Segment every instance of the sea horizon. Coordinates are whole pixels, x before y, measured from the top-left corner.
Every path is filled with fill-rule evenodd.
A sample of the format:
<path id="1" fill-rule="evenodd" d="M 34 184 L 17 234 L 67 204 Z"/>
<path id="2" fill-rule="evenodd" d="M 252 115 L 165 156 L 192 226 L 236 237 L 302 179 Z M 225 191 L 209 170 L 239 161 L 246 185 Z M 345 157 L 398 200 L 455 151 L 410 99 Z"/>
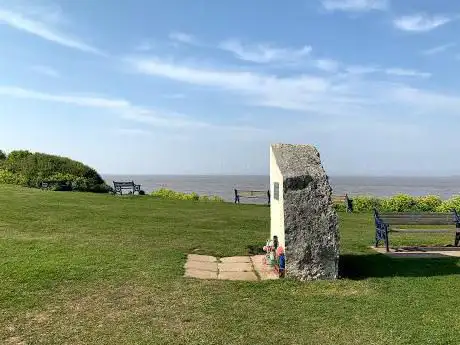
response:
<path id="1" fill-rule="evenodd" d="M 246 175 L 240 174 L 236 175 L 202 174 L 177 174 L 173 175 L 161 174 L 154 175 L 142 174 L 101 174 L 106 182 L 111 185 L 113 181 L 134 180 L 135 183 L 140 184 L 142 189 L 149 193 L 160 188 L 165 188 L 188 193 L 195 192 L 201 195 L 217 195 L 228 201 L 232 201 L 234 197 L 234 189 L 261 190 L 269 190 L 269 175 Z M 436 195 L 444 199 L 449 198 L 453 195 L 460 194 L 460 176 L 358 176 L 348 176 L 330 175 L 329 179 L 334 194 L 365 195 L 380 197 L 386 197 L 398 194 L 406 194 L 415 196 Z M 264 202 L 263 198 L 258 202 Z"/>

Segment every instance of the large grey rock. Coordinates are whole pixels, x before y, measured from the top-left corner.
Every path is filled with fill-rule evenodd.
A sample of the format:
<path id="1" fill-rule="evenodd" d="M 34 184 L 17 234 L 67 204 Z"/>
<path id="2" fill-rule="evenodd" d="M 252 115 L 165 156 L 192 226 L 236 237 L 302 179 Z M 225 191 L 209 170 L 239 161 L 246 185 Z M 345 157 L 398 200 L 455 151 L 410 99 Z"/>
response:
<path id="1" fill-rule="evenodd" d="M 283 177 L 284 218 L 286 263 L 286 275 L 301 280 L 328 279 L 336 279 L 338 275 L 339 247 L 338 219 L 331 200 L 332 191 L 326 174 L 321 162 L 319 153 L 314 146 L 308 145 L 274 144 L 272 148 L 277 164 Z"/>

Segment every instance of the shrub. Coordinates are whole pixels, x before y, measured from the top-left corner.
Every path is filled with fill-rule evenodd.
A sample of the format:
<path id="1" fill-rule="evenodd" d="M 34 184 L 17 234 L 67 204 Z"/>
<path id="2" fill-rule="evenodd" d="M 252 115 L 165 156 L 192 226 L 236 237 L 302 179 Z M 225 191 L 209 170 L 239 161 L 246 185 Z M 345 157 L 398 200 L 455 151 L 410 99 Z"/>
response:
<path id="1" fill-rule="evenodd" d="M 51 189 L 84 191 L 100 193 L 106 193 L 112 189 L 110 188 L 96 171 L 80 162 L 75 161 L 68 158 L 40 153 L 34 153 L 24 150 L 11 151 L 6 157 L 6 159 L 0 160 L 0 168 L 3 172 L 0 178 L 0 183 L 24 185 L 29 187 L 40 188 L 43 181 L 66 181 L 67 187 L 52 186 Z"/>
<path id="2" fill-rule="evenodd" d="M 415 197 L 408 195 L 403 194 L 399 194 L 389 198 L 382 200 L 381 207 L 382 210 L 390 212 L 408 212 L 417 211 L 417 205 Z"/>
<path id="3" fill-rule="evenodd" d="M 140 190 L 139 193 L 139 195 L 145 195 L 145 191 L 144 190 Z"/>
<path id="4" fill-rule="evenodd" d="M 371 211 L 375 208 L 380 209 L 382 202 L 382 200 L 376 197 L 368 196 L 359 196 L 351 198 L 353 199 L 353 205 L 354 211 L 359 212 Z M 345 211 L 345 204 L 344 206 L 343 205 Z"/>
<path id="5" fill-rule="evenodd" d="M 0 184 L 11 184 L 27 186 L 27 180 L 24 176 L 20 174 L 16 174 L 3 169 L 0 169 Z"/>
<path id="6" fill-rule="evenodd" d="M 355 212 L 370 212 L 375 208 L 382 212 L 451 212 L 454 208 L 460 212 L 460 195 L 454 196 L 450 199 L 443 201 L 439 196 L 431 195 L 417 197 L 401 194 L 387 198 L 380 198 L 368 196 L 358 196 L 352 197 Z M 346 211 L 345 203 L 340 203 L 338 204 L 334 204 L 334 207 L 337 211 L 342 212 Z"/>
<path id="7" fill-rule="evenodd" d="M 423 212 L 434 212 L 441 206 L 443 202 L 440 197 L 432 195 L 426 195 L 428 196 L 416 197 L 415 200 L 417 206 L 417 210 Z"/>
<path id="8" fill-rule="evenodd" d="M 216 196 L 200 196 L 200 201 L 219 202 L 225 202 L 225 201 L 222 197 Z"/>
<path id="9" fill-rule="evenodd" d="M 165 188 L 161 188 L 152 192 L 151 195 L 152 196 L 165 199 L 181 200 L 204 201 L 220 202 L 224 202 L 223 198 L 216 196 L 200 196 L 194 192 L 190 193 L 186 193 L 178 192 Z"/>
<path id="10" fill-rule="evenodd" d="M 447 200 L 444 200 L 441 205 L 439 205 L 436 209 L 437 212 L 450 212 L 454 209 L 455 209 L 460 212 L 460 195 L 456 195 L 451 198 Z"/>
<path id="11" fill-rule="evenodd" d="M 346 210 L 346 206 L 344 202 L 339 202 L 341 203 L 334 203 L 333 205 L 334 209 L 338 212 L 345 212 Z"/>

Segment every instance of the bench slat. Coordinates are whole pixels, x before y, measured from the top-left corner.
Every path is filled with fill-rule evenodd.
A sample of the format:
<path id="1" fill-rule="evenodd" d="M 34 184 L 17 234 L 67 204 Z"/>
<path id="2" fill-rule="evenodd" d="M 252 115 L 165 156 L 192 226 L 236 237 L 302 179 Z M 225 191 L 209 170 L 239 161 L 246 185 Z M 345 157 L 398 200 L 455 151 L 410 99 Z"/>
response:
<path id="1" fill-rule="evenodd" d="M 403 213 L 405 214 L 399 213 L 383 213 L 378 215 L 382 218 L 402 218 L 406 217 L 415 218 L 448 218 L 453 217 L 453 214 L 449 213 L 435 213 L 417 214 Z"/>
<path id="2" fill-rule="evenodd" d="M 391 228 L 390 230 L 391 232 L 404 233 L 455 233 L 457 232 L 455 228 L 451 229 L 403 229 Z"/>
<path id="3" fill-rule="evenodd" d="M 455 221 L 451 220 L 426 220 L 422 221 L 412 220 L 403 221 L 399 220 L 384 220 L 385 223 L 391 225 L 456 225 Z"/>

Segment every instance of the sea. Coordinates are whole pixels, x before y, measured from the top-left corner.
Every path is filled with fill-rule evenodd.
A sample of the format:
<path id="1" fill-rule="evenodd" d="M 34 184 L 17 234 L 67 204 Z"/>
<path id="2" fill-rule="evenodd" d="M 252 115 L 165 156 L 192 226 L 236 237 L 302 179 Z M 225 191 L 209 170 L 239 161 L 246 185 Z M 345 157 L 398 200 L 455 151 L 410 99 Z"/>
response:
<path id="1" fill-rule="evenodd" d="M 237 175 L 102 175 L 108 185 L 113 185 L 113 181 L 132 181 L 141 185 L 141 189 L 148 193 L 161 188 L 165 188 L 187 193 L 195 192 L 201 195 L 217 195 L 228 201 L 234 201 L 234 189 L 247 190 L 269 190 L 269 176 L 253 175 L 249 176 Z M 401 193 L 415 196 L 428 195 L 438 195 L 444 200 L 460 193 L 460 176 L 452 177 L 388 177 L 330 176 L 329 180 L 334 194 L 342 195 L 346 193 L 350 195 L 364 195 L 386 197 Z M 267 202 L 263 196 L 260 200 L 255 199 L 250 202 L 260 203 Z"/>

